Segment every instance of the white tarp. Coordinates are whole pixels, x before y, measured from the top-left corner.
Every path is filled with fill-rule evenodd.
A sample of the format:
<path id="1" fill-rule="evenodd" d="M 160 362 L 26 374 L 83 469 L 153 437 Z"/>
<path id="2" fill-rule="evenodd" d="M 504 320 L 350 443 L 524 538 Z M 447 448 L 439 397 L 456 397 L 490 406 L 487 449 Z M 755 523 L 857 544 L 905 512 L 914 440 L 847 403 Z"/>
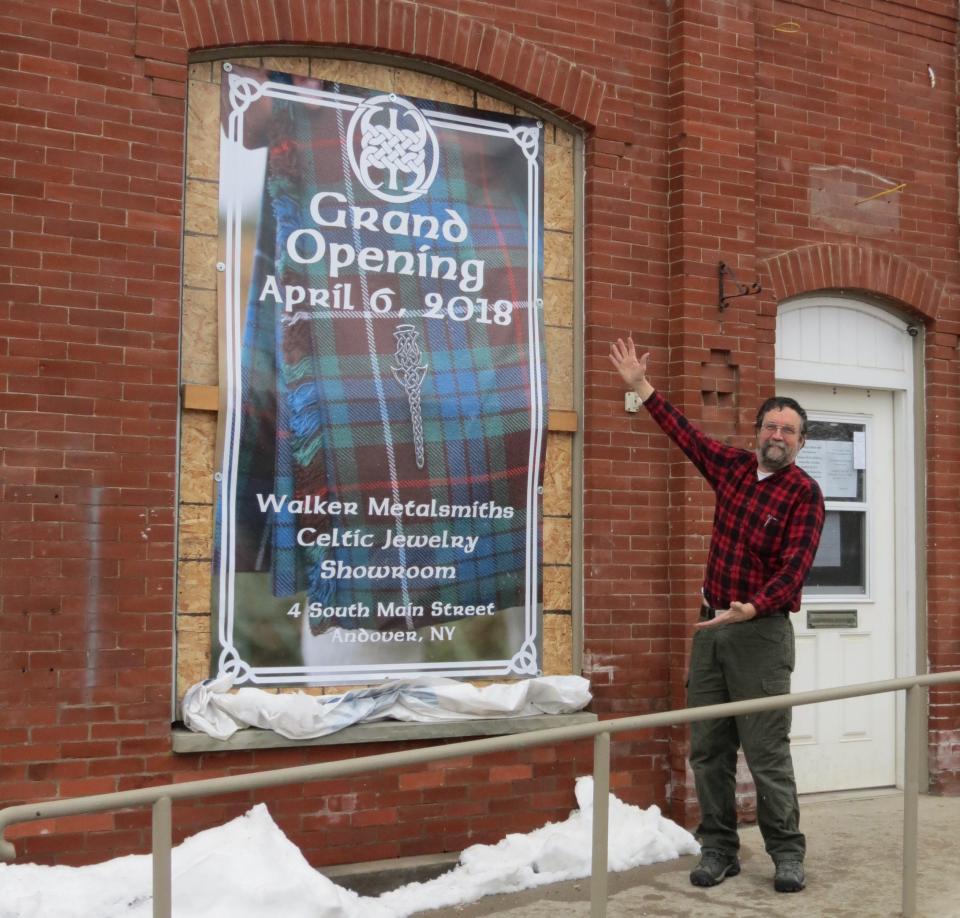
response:
<path id="1" fill-rule="evenodd" d="M 251 727 L 273 731 L 289 739 L 306 739 L 324 736 L 354 724 L 389 719 L 410 722 L 432 722 L 569 713 L 583 709 L 591 700 L 588 680 L 577 675 L 540 677 L 511 683 L 501 683 L 479 686 L 442 677 L 424 676 L 330 696 L 315 696 L 304 693 L 275 694 L 254 688 L 243 688 L 231 693 L 232 680 L 228 675 L 198 683 L 186 691 L 182 706 L 183 722 L 192 730 L 225 740 L 238 730 Z"/>

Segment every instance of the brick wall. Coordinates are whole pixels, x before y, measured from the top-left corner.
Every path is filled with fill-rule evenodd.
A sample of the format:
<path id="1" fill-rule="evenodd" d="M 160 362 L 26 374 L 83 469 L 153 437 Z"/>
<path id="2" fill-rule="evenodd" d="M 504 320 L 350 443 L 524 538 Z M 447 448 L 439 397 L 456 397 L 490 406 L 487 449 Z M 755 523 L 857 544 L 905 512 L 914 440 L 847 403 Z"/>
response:
<path id="1" fill-rule="evenodd" d="M 0 559 L 2 700 L 0 762 L 5 801 L 105 791 L 142 783 L 160 770 L 152 759 L 169 749 L 172 558 L 175 469 L 183 101 L 157 88 L 134 53 L 137 23 L 134 4 L 24 5 L 4 15 L 0 66 L 3 70 L 2 306 L 0 399 L 2 522 Z M 110 815 L 78 818 L 70 823 L 70 832 L 94 832 L 114 825 Z"/>
<path id="2" fill-rule="evenodd" d="M 926 326 L 925 385 L 927 445 L 927 655 L 931 669 L 956 669 L 960 662 L 960 599 L 954 575 L 959 543 L 951 521 L 956 512 L 957 474 L 944 459 L 952 454 L 960 430 L 956 409 L 960 388 L 957 233 L 956 7 L 947 2 L 855 4 L 808 3 L 797 32 L 784 29 L 784 5 L 767 0 L 757 4 L 757 65 L 758 99 L 757 159 L 758 249 L 769 282 L 760 307 L 766 321 L 760 350 L 769 358 L 763 371 L 772 380 L 773 323 L 778 298 L 819 289 L 858 291 L 888 303 Z M 955 793 L 960 789 L 960 724 L 957 686 L 930 692 L 930 762 L 932 790 Z M 865 202 L 870 196 L 903 184 L 902 189 Z M 856 204 L 841 205 L 854 188 Z"/>
<path id="3" fill-rule="evenodd" d="M 681 703 L 690 599 L 697 591 L 709 528 L 709 494 L 643 418 L 624 418 L 621 387 L 605 361 L 611 339 L 630 332 L 654 351 L 652 375 L 693 418 L 716 434 L 746 445 L 751 407 L 772 384 L 775 302 L 789 294 L 838 287 L 879 295 L 927 324 L 928 655 L 935 668 L 960 667 L 955 511 L 958 451 L 955 10 L 946 2 L 715 0 L 630 5 L 589 0 L 416 3 L 390 0 L 208 4 L 187 0 L 39 2 L 1 15 L 0 308 L 0 775 L 5 803 L 318 761 L 317 749 L 175 757 L 170 753 L 177 391 L 187 52 L 222 46 L 295 42 L 373 49 L 432 61 L 508 87 L 587 129 L 584 444 L 584 664 L 601 716 L 666 709 Z M 572 777 L 589 769 L 589 748 L 524 753 L 258 796 L 315 864 L 451 850 L 563 817 L 572 804 Z M 676 817 L 692 820 L 682 731 L 629 737 L 614 744 L 614 785 L 622 798 L 646 805 L 671 799 Z M 73 863 L 146 848 L 149 817 L 138 813 L 98 815 L 17 829 L 22 858 Z M 930 759 L 935 789 L 960 791 L 960 693 L 943 689 L 932 695 Z M 888 208 L 850 214 L 830 212 L 809 182 L 866 182 L 865 172 L 880 191 L 898 182 L 895 226 Z M 720 314 L 714 301 L 718 259 L 766 288 Z M 181 835 L 242 811 L 251 802 L 233 797 L 176 809 Z M 385 749 L 333 748 L 322 756 L 351 756 Z"/>

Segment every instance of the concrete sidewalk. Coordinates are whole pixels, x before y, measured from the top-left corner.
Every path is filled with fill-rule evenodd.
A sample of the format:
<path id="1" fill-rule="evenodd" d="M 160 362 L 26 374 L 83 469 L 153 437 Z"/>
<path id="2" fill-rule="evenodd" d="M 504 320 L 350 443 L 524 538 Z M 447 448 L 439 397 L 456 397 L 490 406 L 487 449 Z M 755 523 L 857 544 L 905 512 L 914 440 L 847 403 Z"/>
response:
<path id="1" fill-rule="evenodd" d="M 690 857 L 609 876 L 608 918 L 810 918 L 895 918 L 900 915 L 903 794 L 879 791 L 840 796 L 829 795 L 801 798 L 801 826 L 807 837 L 807 889 L 797 894 L 777 894 L 772 887 L 773 866 L 764 850 L 759 831 L 755 826 L 741 830 L 741 874 L 710 890 L 690 886 L 687 875 L 698 859 Z M 919 811 L 919 848 L 917 918 L 960 918 L 960 798 L 921 796 Z M 509 918 L 590 918 L 590 878 L 507 895 L 491 896 L 469 906 L 419 913 L 469 918 L 494 915 Z"/>

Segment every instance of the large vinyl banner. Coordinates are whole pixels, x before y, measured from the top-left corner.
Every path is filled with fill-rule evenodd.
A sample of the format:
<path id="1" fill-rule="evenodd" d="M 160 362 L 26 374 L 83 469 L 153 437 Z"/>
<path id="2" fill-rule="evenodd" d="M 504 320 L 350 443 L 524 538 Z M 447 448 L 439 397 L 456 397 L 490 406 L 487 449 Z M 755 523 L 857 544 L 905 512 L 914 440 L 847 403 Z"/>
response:
<path id="1" fill-rule="evenodd" d="M 233 674 L 236 683 L 337 685 L 431 674 L 454 676 L 533 676 L 540 671 L 541 482 L 545 435 L 542 281 L 543 126 L 537 121 L 226 64 L 222 75 L 220 196 L 222 375 L 213 589 L 215 672 Z"/>

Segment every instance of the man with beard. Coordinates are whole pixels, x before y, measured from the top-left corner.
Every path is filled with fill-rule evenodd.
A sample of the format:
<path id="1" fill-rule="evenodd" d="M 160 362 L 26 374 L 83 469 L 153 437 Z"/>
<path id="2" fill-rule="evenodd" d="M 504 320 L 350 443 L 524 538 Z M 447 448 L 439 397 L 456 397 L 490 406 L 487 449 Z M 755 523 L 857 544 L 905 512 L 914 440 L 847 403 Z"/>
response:
<path id="1" fill-rule="evenodd" d="M 789 693 L 794 660 L 794 635 L 789 614 L 799 609 L 803 583 L 813 563 L 824 520 L 824 500 L 817 482 L 794 463 L 806 436 L 807 415 L 794 399 L 771 397 L 760 407 L 756 419 L 756 451 L 730 447 L 701 433 L 652 386 L 645 376 L 649 353 L 638 356 L 633 340 L 618 340 L 611 348 L 611 361 L 629 388 L 637 393 L 652 418 L 683 451 L 716 492 L 715 512 L 700 609 L 691 648 L 687 705 L 694 707 Z M 797 892 L 804 888 L 805 837 L 799 830 L 799 810 L 789 742 L 791 709 L 692 723 L 690 758 L 702 818 L 697 833 L 702 845 L 701 861 L 689 876 L 695 886 L 713 886 L 739 873 L 736 792 L 737 749 L 741 745 L 756 786 L 758 824 L 775 867 L 774 887 L 779 892 Z"/>

